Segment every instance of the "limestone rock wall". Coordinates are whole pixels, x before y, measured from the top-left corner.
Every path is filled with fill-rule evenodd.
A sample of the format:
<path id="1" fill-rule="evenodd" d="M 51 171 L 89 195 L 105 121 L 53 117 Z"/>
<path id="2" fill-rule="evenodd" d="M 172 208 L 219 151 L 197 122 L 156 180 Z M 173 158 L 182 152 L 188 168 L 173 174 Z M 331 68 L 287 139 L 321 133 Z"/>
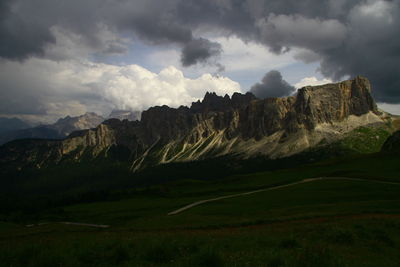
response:
<path id="1" fill-rule="evenodd" d="M 214 93 L 206 93 L 204 100 L 193 103 L 191 107 L 181 107 L 176 109 L 165 106 L 153 107 L 143 112 L 141 121 L 132 121 L 113 119 L 107 120 L 96 128 L 72 133 L 69 137 L 61 141 L 46 144 L 51 153 L 45 152 L 40 158 L 41 162 L 52 161 L 58 162 L 72 153 L 76 161 L 88 149 L 94 158 L 114 146 L 121 146 L 131 151 L 128 160 L 140 165 L 145 163 L 148 157 L 154 163 L 168 162 L 178 160 L 192 160 L 232 153 L 239 155 L 244 154 L 248 156 L 262 154 L 280 157 L 296 153 L 318 142 L 316 131 L 318 125 L 332 125 L 339 124 L 351 116 L 360 116 L 371 113 L 379 120 L 379 112 L 371 94 L 371 86 L 367 78 L 357 77 L 355 79 L 337 83 L 318 86 L 310 86 L 299 89 L 296 95 L 283 98 L 256 99 L 251 93 L 241 94 L 236 93 L 232 96 L 218 96 Z M 7 146 L 1 148 L 3 154 L 17 153 L 15 147 Z M 32 157 L 33 150 L 24 157 L 28 163 L 38 157 Z M 43 151 L 44 143 L 39 145 Z"/>

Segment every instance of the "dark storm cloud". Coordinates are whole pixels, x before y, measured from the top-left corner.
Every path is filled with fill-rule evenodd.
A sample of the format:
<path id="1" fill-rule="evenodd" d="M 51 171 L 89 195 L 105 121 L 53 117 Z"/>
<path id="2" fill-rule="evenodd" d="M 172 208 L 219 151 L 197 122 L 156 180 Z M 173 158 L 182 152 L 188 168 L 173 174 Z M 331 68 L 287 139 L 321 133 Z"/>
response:
<path id="1" fill-rule="evenodd" d="M 284 81 L 280 72 L 275 70 L 271 70 L 263 78 L 261 83 L 257 83 L 251 87 L 250 92 L 254 94 L 258 98 L 262 99 L 270 97 L 281 97 L 288 96 L 294 92 L 295 88 L 285 81 Z"/>
<path id="2" fill-rule="evenodd" d="M 141 37 L 155 44 L 163 44 L 170 43 L 185 44 L 190 42 L 193 38 L 191 30 L 178 24 L 174 21 L 163 19 L 158 20 L 151 17 L 140 16 L 133 19 L 129 24 L 124 26 L 128 28 L 132 27 L 133 30 Z"/>
<path id="3" fill-rule="evenodd" d="M 324 75 L 335 79 L 339 79 L 346 75 L 354 76 L 360 74 L 370 79 L 374 88 L 373 94 L 378 101 L 390 103 L 400 103 L 400 97 L 400 1 L 370 1 L 356 7 L 349 12 L 347 21 L 349 22 L 348 33 L 346 40 L 342 45 L 320 53 L 321 59 L 321 70 Z"/>
<path id="4" fill-rule="evenodd" d="M 42 55 L 44 52 L 44 46 L 48 43 L 56 41 L 45 26 L 43 28 L 39 21 L 32 20 L 29 24 L 17 13 L 12 11 L 11 5 L 11 1 L 3 0 L 5 1 L 0 1 L 0 57 L 19 60 L 23 59 L 31 55 Z"/>
<path id="5" fill-rule="evenodd" d="M 8 59 L 17 59 L 21 60 L 31 56 L 43 56 L 48 45 L 55 43 L 54 29 L 58 27 L 76 34 L 82 38 L 81 42 L 87 46 L 96 49 L 101 53 L 126 53 L 126 47 L 120 43 L 105 43 L 102 36 L 105 28 L 117 34 L 133 34 L 152 44 L 174 44 L 182 48 L 182 57 L 185 67 L 200 62 L 206 62 L 209 58 L 220 54 L 220 45 L 203 38 L 195 38 L 192 33 L 192 29 L 185 26 L 175 16 L 174 11 L 178 1 L 173 0 L 162 2 L 153 0 L 125 1 L 118 1 L 112 2 L 104 0 L 96 1 L 92 0 L 80 1 L 70 1 L 66 2 L 43 0 L 18 0 L 13 2 L 1 2 L 0 7 L 0 37 L 2 41 L 0 45 L 0 57 Z M 58 55 L 52 57 L 59 59 Z"/>
<path id="6" fill-rule="evenodd" d="M 267 19 L 264 19 L 259 22 L 260 35 L 262 42 L 268 45 L 274 52 L 279 53 L 291 47 L 300 47 L 309 49 L 313 51 L 323 51 L 340 46 L 346 37 L 347 29 L 344 25 L 337 20 L 326 20 L 305 18 L 305 17 L 298 15 L 278 15 L 270 14 Z"/>
<path id="7" fill-rule="evenodd" d="M 247 42 L 256 42 L 264 45 L 277 54 L 284 53 L 294 48 L 301 48 L 303 52 L 295 57 L 306 62 L 321 62 L 320 72 L 331 79 L 340 79 L 346 76 L 364 75 L 372 81 L 376 100 L 391 103 L 400 103 L 400 0 L 270 0 L 171 0 L 167 1 L 145 0 L 126 1 L 90 0 L 53 1 L 49 0 L 22 0 L 4 1 L 0 2 L 0 57 L 11 59 L 23 59 L 30 56 L 44 55 L 48 45 L 55 43 L 54 26 L 69 30 L 83 38 L 88 46 L 96 47 L 100 53 L 122 53 L 126 50 L 117 39 L 113 44 L 104 41 L 104 34 L 99 25 L 105 25 L 108 30 L 120 36 L 136 35 L 152 44 L 172 44 L 182 48 L 181 62 L 184 66 L 210 61 L 221 53 L 221 46 L 205 38 L 212 35 L 236 36 Z"/>
<path id="8" fill-rule="evenodd" d="M 400 103 L 400 0 L 307 0 L 303 1 L 293 0 L 249 0 L 245 1 L 227 0 L 214 1 L 198 0 L 185 0 L 180 3 L 178 10 L 179 18 L 187 24 L 193 27 L 210 26 L 222 28 L 228 35 L 233 34 L 246 41 L 254 41 L 265 45 L 272 51 L 278 54 L 286 52 L 293 48 L 299 48 L 306 49 L 297 58 L 307 63 L 319 61 L 321 73 L 330 78 L 337 80 L 347 76 L 363 75 L 370 79 L 374 88 L 373 93 L 378 101 L 393 103 Z M 194 14 L 203 14 L 198 17 Z"/>
<path id="9" fill-rule="evenodd" d="M 220 55 L 222 51 L 222 47 L 219 43 L 213 42 L 203 38 L 198 38 L 200 39 L 195 39 L 187 43 L 184 47 L 182 51 L 181 61 L 183 66 L 188 66 L 193 65 L 199 62 L 206 62 L 209 58 Z"/>
<path id="10" fill-rule="evenodd" d="M 209 59 L 217 56 L 221 54 L 222 48 L 220 44 L 215 42 L 212 42 L 204 38 L 194 38 L 190 29 L 166 18 L 154 21 L 152 17 L 141 16 L 134 19 L 129 24 L 140 37 L 154 44 L 163 44 L 174 43 L 182 47 L 181 60 L 182 65 L 186 67 L 200 63 L 206 63 Z"/>

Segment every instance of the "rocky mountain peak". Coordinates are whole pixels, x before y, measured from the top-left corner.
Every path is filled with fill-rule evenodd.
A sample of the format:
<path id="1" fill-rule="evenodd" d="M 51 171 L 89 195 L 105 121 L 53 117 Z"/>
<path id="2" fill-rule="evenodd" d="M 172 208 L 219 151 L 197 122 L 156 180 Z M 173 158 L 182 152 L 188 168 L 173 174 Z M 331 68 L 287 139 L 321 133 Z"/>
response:
<path id="1" fill-rule="evenodd" d="M 359 116 L 366 113 L 371 112 L 378 114 L 378 110 L 375 102 L 371 95 L 371 87 L 370 82 L 365 77 L 358 76 L 354 79 L 341 82 L 317 86 L 307 86 L 298 90 L 296 98 L 295 110 L 299 113 L 304 114 L 306 123 L 311 126 L 318 123 L 326 122 L 330 123 L 334 121 L 340 121 L 351 115 L 355 115 Z"/>
<path id="2" fill-rule="evenodd" d="M 78 117 L 99 117 L 99 115 L 94 112 L 86 112 L 86 113 Z"/>
<path id="3" fill-rule="evenodd" d="M 229 107 L 230 99 L 228 95 L 224 97 L 216 95 L 216 93 L 214 92 L 207 92 L 201 102 L 200 101 L 192 103 L 191 110 L 195 112 L 219 111 L 225 110 Z"/>
<path id="4" fill-rule="evenodd" d="M 67 116 L 63 119 L 59 119 L 55 124 L 51 125 L 51 128 L 56 130 L 61 133 L 67 135 L 77 130 L 94 128 L 100 124 L 104 121 L 104 117 L 100 116 L 93 112 L 88 112 L 84 114 L 79 116 L 73 117 Z"/>
<path id="5" fill-rule="evenodd" d="M 192 112 L 198 112 L 221 111 L 225 111 L 230 109 L 237 108 L 248 105 L 252 100 L 257 99 L 253 94 L 249 92 L 245 94 L 238 93 L 234 93 L 231 99 L 227 94 L 223 97 L 218 95 L 214 92 L 207 92 L 204 97 L 202 101 L 193 102 L 190 108 Z"/>
<path id="6" fill-rule="evenodd" d="M 252 101 L 256 99 L 258 99 L 250 92 L 248 92 L 244 94 L 238 93 L 235 92 L 232 96 L 231 101 L 233 107 L 236 108 L 247 105 Z"/>
<path id="7" fill-rule="evenodd" d="M 88 149 L 96 158 L 102 151 L 113 146 L 122 147 L 131 154 L 126 160 L 132 160 L 132 169 L 136 170 L 146 165 L 178 161 L 185 161 L 231 154 L 241 157 L 250 157 L 258 155 L 264 155 L 274 158 L 292 155 L 314 146 L 323 140 L 336 140 L 356 127 L 372 124 L 384 124 L 385 120 L 378 111 L 371 95 L 371 87 L 367 78 L 357 77 L 352 80 L 317 86 L 308 86 L 298 90 L 297 95 L 291 97 L 258 99 L 252 93 L 219 96 L 214 93 L 207 93 L 202 101 L 193 102 L 191 107 L 171 108 L 167 106 L 156 106 L 142 112 L 141 121 L 132 122 L 127 120 L 109 119 L 95 128 L 74 134 L 54 145 L 52 155 L 58 155 L 56 160 L 60 160 L 72 153 L 77 153 L 76 160 Z M 41 162 L 47 162 L 47 158 L 41 158 Z"/>
<path id="8" fill-rule="evenodd" d="M 104 118 L 92 112 L 88 112 L 82 115 L 74 117 L 68 116 L 59 119 L 53 124 L 45 125 L 41 125 L 36 127 L 23 129 L 0 134 L 0 144 L 8 142 L 12 140 L 28 138 L 56 139 L 62 139 L 70 134 L 75 131 L 86 129 L 95 128 L 104 121 Z"/>

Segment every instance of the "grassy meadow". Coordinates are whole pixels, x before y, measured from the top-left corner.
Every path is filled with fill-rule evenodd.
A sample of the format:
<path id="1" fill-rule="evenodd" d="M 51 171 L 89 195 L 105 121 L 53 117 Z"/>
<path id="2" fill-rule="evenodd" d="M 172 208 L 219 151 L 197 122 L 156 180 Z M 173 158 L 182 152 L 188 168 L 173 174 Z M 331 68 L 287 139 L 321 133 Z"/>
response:
<path id="1" fill-rule="evenodd" d="M 227 173 L 216 178 L 202 177 L 195 179 L 188 173 L 186 179 L 183 171 L 179 179 L 170 179 L 168 171 L 159 172 L 160 183 L 132 185 L 126 184 L 125 188 L 114 188 L 112 184 L 119 182 L 117 172 L 103 173 L 104 178 L 114 179 L 108 191 L 103 190 L 90 197 L 52 203 L 36 210 L 4 212 L 0 226 L 0 266 L 400 266 L 400 157 L 378 153 L 368 155 L 326 160 L 322 162 L 256 172 Z M 175 215 L 166 214 L 196 201 L 298 182 L 312 177 L 328 177 L 324 180 L 317 180 L 244 196 L 235 197 L 202 204 Z M 73 222 L 108 225 L 107 229 L 78 225 L 65 225 L 60 222 Z M 363 180 L 334 179 L 334 177 L 359 178 Z M 69 197 L 80 191 L 72 188 Z M 33 198 L 26 198 L 32 201 L 40 201 Z M 41 177 L 50 177 L 48 173 Z"/>

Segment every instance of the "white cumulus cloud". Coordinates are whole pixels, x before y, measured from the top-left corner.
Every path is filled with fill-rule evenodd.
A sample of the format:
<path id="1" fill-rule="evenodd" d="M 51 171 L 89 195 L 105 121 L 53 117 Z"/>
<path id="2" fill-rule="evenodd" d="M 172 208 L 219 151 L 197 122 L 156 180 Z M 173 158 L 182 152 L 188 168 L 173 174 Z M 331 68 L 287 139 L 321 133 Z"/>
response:
<path id="1" fill-rule="evenodd" d="M 305 77 L 295 84 L 294 86 L 299 89 L 305 86 L 312 86 L 321 85 L 325 84 L 332 83 L 332 80 L 328 79 L 323 79 L 319 80 L 315 77 Z"/>
<path id="2" fill-rule="evenodd" d="M 396 115 L 400 115 L 400 104 L 395 104 L 381 103 L 377 103 L 378 107 L 383 110 L 389 113 Z"/>
<path id="3" fill-rule="evenodd" d="M 167 105 L 173 107 L 177 107 L 181 105 L 190 105 L 192 102 L 202 98 L 207 91 L 214 92 L 220 95 L 231 95 L 235 92 L 240 92 L 240 85 L 226 77 L 216 76 L 209 74 L 205 74 L 195 79 L 186 78 L 181 71 L 172 66 L 165 68 L 158 73 L 154 73 L 144 68 L 137 65 L 117 66 L 101 64 L 95 64 L 86 77 L 84 72 L 82 79 L 84 79 L 83 83 L 89 84 L 93 91 L 98 93 L 108 102 L 116 108 L 123 109 L 142 110 L 155 105 Z"/>
<path id="4" fill-rule="evenodd" d="M 145 68 L 135 64 L 119 66 L 110 64 L 73 60 L 57 62 L 45 59 L 32 58 L 23 63 L 9 61 L 0 68 L 0 94 L 4 102 L 9 104 L 0 107 L 0 115 L 5 116 L 15 115 L 20 117 L 35 116 L 46 120 L 55 119 L 67 115 L 76 116 L 88 111 L 92 111 L 106 115 L 113 109 L 143 110 L 155 105 L 167 105 L 173 107 L 177 107 L 181 105 L 189 105 L 194 101 L 202 98 L 207 91 L 216 93 L 220 95 L 231 95 L 235 92 L 240 92 L 240 84 L 226 77 L 204 74 L 196 78 L 186 78 L 182 71 L 172 66 L 162 69 L 159 73 L 155 73 Z"/>

